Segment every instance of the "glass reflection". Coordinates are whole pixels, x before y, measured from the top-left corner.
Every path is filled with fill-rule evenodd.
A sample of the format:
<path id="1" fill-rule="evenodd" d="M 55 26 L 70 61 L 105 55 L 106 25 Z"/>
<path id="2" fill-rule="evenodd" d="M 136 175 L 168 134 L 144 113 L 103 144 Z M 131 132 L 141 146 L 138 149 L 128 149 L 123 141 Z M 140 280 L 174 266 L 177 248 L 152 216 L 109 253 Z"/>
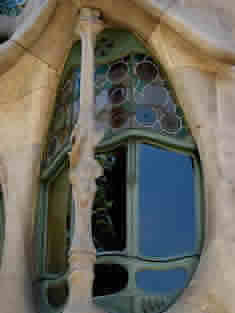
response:
<path id="1" fill-rule="evenodd" d="M 126 147 L 122 146 L 113 151 L 96 155 L 96 159 L 104 169 L 104 175 L 97 179 L 97 190 L 94 202 L 93 209 L 92 226 L 93 238 L 97 251 L 109 251 L 122 250 L 125 248 L 126 228 L 126 163 L 127 155 Z"/>
<path id="2" fill-rule="evenodd" d="M 137 288 L 143 289 L 145 292 L 152 293 L 171 293 L 184 288 L 187 280 L 187 274 L 184 269 L 180 268 L 175 268 L 177 269 L 163 270 L 162 271 L 156 270 L 146 270 L 139 272 L 136 273 L 136 282 Z"/>
<path id="3" fill-rule="evenodd" d="M 147 104 L 160 105 L 166 107 L 169 100 L 169 94 L 167 90 L 163 87 L 156 84 L 152 84 L 147 86 L 146 86 L 141 93 L 137 93 L 136 96 L 136 103 L 141 104 Z"/>
<path id="4" fill-rule="evenodd" d="M 191 158 L 187 156 L 164 150 L 145 144 L 140 144 L 139 177 L 139 247 L 141 255 L 147 257 L 160 257 L 164 258 L 195 254 L 196 228 L 194 198 L 194 178 Z"/>

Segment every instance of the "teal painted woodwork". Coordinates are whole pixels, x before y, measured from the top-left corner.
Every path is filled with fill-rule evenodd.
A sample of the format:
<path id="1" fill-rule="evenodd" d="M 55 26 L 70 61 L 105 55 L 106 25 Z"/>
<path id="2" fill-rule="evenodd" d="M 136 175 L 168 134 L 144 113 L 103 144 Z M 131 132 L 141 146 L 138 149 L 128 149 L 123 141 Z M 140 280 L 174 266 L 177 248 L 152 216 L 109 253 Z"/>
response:
<path id="1" fill-rule="evenodd" d="M 0 15 L 15 16 L 17 16 L 21 14 L 27 2 L 27 0 L 1 0 L 0 5 Z"/>
<path id="2" fill-rule="evenodd" d="M 93 207 L 92 222 L 93 238 L 97 251 L 97 264 L 95 268 L 94 301 L 108 312 L 164 313 L 188 285 L 199 262 L 203 241 L 203 181 L 197 149 L 173 89 L 160 63 L 152 57 L 139 40 L 133 35 L 125 31 L 107 29 L 99 36 L 96 48 L 96 126 L 105 130 L 104 137 L 96 148 L 96 159 L 104 169 L 104 175 L 97 179 L 97 191 Z M 35 298 L 40 313 L 62 312 L 69 292 L 67 283 L 68 267 L 68 251 L 73 232 L 74 208 L 68 176 L 68 153 L 71 149 L 71 133 L 79 115 L 81 45 L 78 41 L 73 47 L 66 63 L 57 95 L 54 114 L 48 134 L 48 141 L 41 165 L 41 184 L 35 223 L 35 278 L 34 282 Z"/>
<path id="3" fill-rule="evenodd" d="M 4 203 L 4 199 L 2 187 L 0 184 L 0 266 L 2 262 L 3 250 L 4 246 L 5 232 L 5 216 Z"/>

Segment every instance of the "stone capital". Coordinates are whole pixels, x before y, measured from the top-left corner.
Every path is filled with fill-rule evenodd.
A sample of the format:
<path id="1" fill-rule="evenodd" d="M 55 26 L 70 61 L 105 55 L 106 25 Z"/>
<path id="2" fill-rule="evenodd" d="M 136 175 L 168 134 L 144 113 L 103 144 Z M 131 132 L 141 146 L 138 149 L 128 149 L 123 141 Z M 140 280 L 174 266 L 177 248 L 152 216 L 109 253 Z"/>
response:
<path id="1" fill-rule="evenodd" d="M 100 11 L 96 9 L 86 8 L 82 8 L 78 17 L 77 23 L 75 27 L 75 34 L 78 38 L 84 34 L 89 35 L 95 40 L 97 34 L 101 32 L 104 28 L 105 26 L 102 20 L 101 19 L 101 15 Z"/>

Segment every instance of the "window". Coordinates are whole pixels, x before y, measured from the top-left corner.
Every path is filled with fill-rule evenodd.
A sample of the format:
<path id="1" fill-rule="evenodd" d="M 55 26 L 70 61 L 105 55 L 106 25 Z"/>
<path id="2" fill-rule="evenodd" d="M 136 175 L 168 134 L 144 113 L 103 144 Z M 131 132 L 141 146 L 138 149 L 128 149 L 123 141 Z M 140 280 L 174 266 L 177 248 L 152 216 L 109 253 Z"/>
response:
<path id="1" fill-rule="evenodd" d="M 95 267 L 95 280 L 93 288 L 94 301 L 108 312 L 163 312 L 174 302 L 188 284 L 199 262 L 203 239 L 203 221 L 202 210 L 203 202 L 202 181 L 199 158 L 196 147 L 167 76 L 162 67 L 133 35 L 125 31 L 108 29 L 104 31 L 98 39 L 96 50 L 96 126 L 105 130 L 104 138 L 97 147 L 95 157 L 104 170 L 104 174 L 97 179 L 97 191 L 93 206 L 92 223 L 93 238 L 97 251 L 97 263 Z M 48 143 L 41 167 L 41 190 L 37 214 L 36 227 L 37 260 L 35 284 L 41 306 L 62 309 L 68 293 L 66 279 L 68 251 L 73 231 L 73 223 L 74 209 L 68 175 L 69 164 L 67 158 L 67 152 L 71 150 L 70 135 L 79 115 L 80 70 L 81 50 L 80 43 L 76 43 L 73 47 L 65 67 L 56 102 L 55 110 L 48 137 Z"/>

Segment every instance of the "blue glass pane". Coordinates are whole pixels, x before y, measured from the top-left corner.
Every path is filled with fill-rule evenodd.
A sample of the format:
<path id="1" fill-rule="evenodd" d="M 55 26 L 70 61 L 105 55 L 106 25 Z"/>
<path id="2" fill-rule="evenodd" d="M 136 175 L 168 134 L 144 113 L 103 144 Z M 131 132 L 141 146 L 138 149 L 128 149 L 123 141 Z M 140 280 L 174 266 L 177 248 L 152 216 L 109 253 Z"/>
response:
<path id="1" fill-rule="evenodd" d="M 187 274 L 184 269 L 180 268 L 176 268 L 178 269 L 174 269 L 162 271 L 146 270 L 139 272 L 136 273 L 136 282 L 137 288 L 144 289 L 145 292 L 160 293 L 171 293 L 184 288 L 187 280 Z"/>
<path id="2" fill-rule="evenodd" d="M 139 248 L 142 256 L 151 257 L 160 257 L 165 258 L 186 255 L 192 255 L 195 253 L 196 231 L 195 211 L 194 200 L 194 177 L 191 157 L 153 147 L 149 145 L 140 144 L 140 160 L 139 165 L 140 169 L 139 176 Z"/>
<path id="3" fill-rule="evenodd" d="M 136 112 L 136 121 L 141 124 L 147 126 L 152 126 L 155 122 L 157 118 L 157 115 L 155 111 L 150 107 L 142 106 L 138 106 Z"/>

